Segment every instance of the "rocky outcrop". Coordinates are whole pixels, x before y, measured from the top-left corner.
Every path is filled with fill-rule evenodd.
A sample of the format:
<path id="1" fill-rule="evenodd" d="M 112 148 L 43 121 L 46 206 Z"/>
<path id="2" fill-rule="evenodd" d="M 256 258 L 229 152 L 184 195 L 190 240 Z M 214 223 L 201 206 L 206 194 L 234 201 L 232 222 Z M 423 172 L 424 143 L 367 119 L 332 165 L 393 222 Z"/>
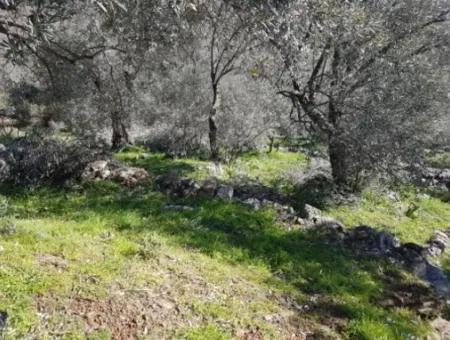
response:
<path id="1" fill-rule="evenodd" d="M 428 261 L 428 257 L 433 257 L 441 255 L 450 245 L 448 234 L 437 230 L 424 246 L 412 243 L 408 243 L 402 244 L 398 238 L 386 231 L 380 231 L 372 227 L 363 225 L 348 229 L 339 222 L 333 219 L 322 215 L 320 210 L 312 206 L 306 205 L 303 210 L 302 215 L 304 219 L 304 226 L 322 234 L 326 241 L 343 246 L 356 252 L 362 255 L 384 257 L 402 266 L 433 287 L 438 294 L 446 296 L 450 296 L 450 283 L 442 269 L 432 264 Z"/>
<path id="2" fill-rule="evenodd" d="M 445 233 L 440 231 L 435 231 L 431 238 L 430 239 L 426 244 L 426 250 L 428 255 L 432 257 L 437 257 L 441 255 L 446 249 L 450 247 L 450 242 L 448 234 Z"/>
<path id="3" fill-rule="evenodd" d="M 82 179 L 91 181 L 100 180 L 111 180 L 119 183 L 125 186 L 134 186 L 149 179 L 150 177 L 149 173 L 145 169 L 141 168 L 131 167 L 126 167 L 120 166 L 109 161 L 103 160 L 98 160 L 88 164 L 82 174 Z"/>
<path id="4" fill-rule="evenodd" d="M 236 190 L 233 186 L 220 184 L 219 180 L 212 178 L 202 181 L 197 181 L 190 179 L 177 179 L 176 174 L 169 174 L 168 176 L 160 177 L 157 182 L 161 190 L 167 194 L 179 197 L 187 197 L 192 196 L 216 198 L 227 200 L 235 200 L 255 210 L 259 210 L 263 208 L 270 208 L 276 212 L 277 220 L 288 229 L 307 229 L 320 234 L 326 242 L 346 247 L 362 255 L 384 257 L 403 266 L 433 287 L 439 294 L 450 296 L 450 283 L 442 270 L 429 262 L 427 257 L 439 256 L 450 246 L 449 235 L 440 231 L 436 231 L 427 243 L 423 246 L 411 243 L 402 244 L 398 238 L 386 231 L 380 231 L 370 226 L 363 225 L 352 228 L 346 228 L 340 221 L 324 215 L 321 210 L 306 204 L 299 215 L 291 206 L 266 199 L 262 199 L 255 197 L 240 196 L 240 191 Z M 172 210 L 185 210 L 183 207 Z"/>

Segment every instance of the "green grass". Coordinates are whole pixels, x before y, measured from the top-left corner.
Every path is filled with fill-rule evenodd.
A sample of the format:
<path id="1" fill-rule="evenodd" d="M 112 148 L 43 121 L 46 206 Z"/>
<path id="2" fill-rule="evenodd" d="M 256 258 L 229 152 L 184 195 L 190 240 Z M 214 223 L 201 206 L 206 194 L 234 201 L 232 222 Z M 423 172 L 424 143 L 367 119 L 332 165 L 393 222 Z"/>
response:
<path id="1" fill-rule="evenodd" d="M 74 300 L 81 298 L 101 304 L 112 300 L 124 314 L 135 313 L 139 320 L 142 310 L 156 320 L 148 330 L 153 338 L 198 339 L 229 339 L 256 330 L 267 339 L 289 339 L 292 333 L 308 330 L 350 339 L 405 339 L 411 336 L 423 338 L 430 332 L 427 320 L 421 320 L 413 310 L 380 307 L 374 302 L 388 290 L 386 277 L 394 276 L 398 282 L 417 284 L 414 278 L 392 265 L 378 259 L 356 257 L 348 251 L 327 245 L 314 232 L 286 231 L 278 226 L 271 210 L 254 211 L 240 204 L 216 200 L 188 199 L 172 200 L 155 191 L 150 186 L 128 189 L 106 181 L 92 184 L 84 184 L 82 193 L 53 188 L 28 189 L 13 187 L 1 189 L 10 204 L 0 219 L 0 227 L 10 222 L 17 225 L 16 234 L 0 236 L 0 310 L 8 312 L 8 327 L 4 335 L 6 339 L 33 337 L 79 339 L 109 339 L 120 319 L 114 319 L 101 329 L 88 330 L 85 319 L 71 312 Z M 343 219 L 346 224 L 370 223 L 379 227 L 398 228 L 394 231 L 405 239 L 422 238 L 449 218 L 445 203 L 433 199 L 419 201 L 405 193 L 403 202 L 415 202 L 420 205 L 416 219 L 397 216 L 396 205 L 368 191 L 358 206 L 329 209 L 330 213 Z M 293 153 L 247 154 L 230 165 L 230 174 L 225 173 L 223 178 L 231 178 L 241 171 L 264 183 L 270 183 L 285 171 L 304 164 L 304 157 Z M 127 150 L 116 157 L 148 169 L 156 175 L 175 170 L 185 176 L 204 177 L 209 162 L 193 159 L 171 159 L 159 154 L 142 155 L 143 150 Z M 175 212 L 162 209 L 165 204 L 184 204 L 194 207 L 192 211 Z M 44 312 L 37 313 L 38 301 L 45 301 Z M 340 321 L 341 327 L 333 327 L 332 320 Z M 151 302 L 143 304 L 147 295 Z M 129 307 L 121 306 L 124 300 Z"/>
<path id="2" fill-rule="evenodd" d="M 257 153 L 255 152 L 243 154 L 235 160 L 228 164 L 223 164 L 217 167 L 211 162 L 195 158 L 172 158 L 160 153 L 151 153 L 140 147 L 133 147 L 122 152 L 116 155 L 116 158 L 122 161 L 130 162 L 136 166 L 143 167 L 156 176 L 166 174 L 171 171 L 176 173 L 181 176 L 197 179 L 204 179 L 208 177 L 213 176 L 225 181 L 230 181 L 237 177 L 247 177 L 257 181 L 265 185 L 274 185 L 281 181 L 285 173 L 290 170 L 304 168 L 307 164 L 306 158 L 303 154 L 291 152 L 282 152 L 274 151 L 270 153 Z"/>
<path id="3" fill-rule="evenodd" d="M 420 336 L 426 333 L 428 327 L 409 311 L 384 310 L 370 302 L 384 290 L 383 274 L 393 269 L 387 264 L 370 259 L 360 260 L 345 252 L 325 245 L 314 235 L 297 232 L 287 232 L 276 226 L 271 211 L 252 212 L 240 205 L 218 201 L 195 200 L 186 202 L 196 208 L 192 212 L 164 212 L 160 207 L 168 202 L 165 197 L 144 188 L 136 188 L 132 193 L 107 182 L 87 186 L 83 194 L 51 189 L 24 191 L 14 190 L 9 192 L 10 208 L 3 221 L 14 221 L 18 229 L 16 234 L 1 238 L 0 244 L 4 250 L 0 253 L 1 270 L 0 275 L 1 308 L 10 314 L 10 339 L 25 336 L 37 329 L 43 337 L 51 333 L 52 324 L 38 320 L 33 300 L 36 295 L 69 297 L 74 295 L 100 300 L 111 294 L 112 287 L 130 290 L 152 287 L 166 281 L 166 285 L 176 284 L 166 277 L 167 272 L 205 282 L 218 290 L 214 299 L 194 291 L 174 292 L 179 308 L 185 309 L 189 320 L 196 320 L 193 325 L 171 326 L 165 330 L 186 338 L 231 338 L 237 329 L 260 329 L 267 338 L 278 338 L 286 336 L 265 319 L 267 315 L 288 313 L 268 292 L 276 296 L 287 294 L 300 303 L 307 303 L 310 294 L 318 294 L 327 304 L 331 301 L 339 306 L 340 317 L 351 321 L 345 331 L 371 340 L 377 337 L 364 336 L 376 328 L 378 333 L 393 339 L 409 334 Z M 63 269 L 41 264 L 36 259 L 36 254 L 50 254 L 66 260 L 68 266 Z M 319 322 L 321 312 L 311 312 L 298 316 L 314 324 Z M 64 329 L 69 334 L 83 334 L 82 328 Z M 81 326 L 79 320 L 68 324 Z M 237 282 L 230 287 L 230 277 Z M 242 306 L 242 299 L 248 299 L 248 303 Z M 390 325 L 384 322 L 388 319 L 394 320 Z M 167 262 L 167 257 L 175 260 Z"/>
<path id="4" fill-rule="evenodd" d="M 426 242 L 435 230 L 444 230 L 450 226 L 450 212 L 449 203 L 443 201 L 438 197 L 434 197 L 430 195 L 419 194 L 411 188 L 403 188 L 398 195 L 400 200 L 393 200 L 388 198 L 385 194 L 377 192 L 371 188 L 363 192 L 360 202 L 354 205 L 347 205 L 328 208 L 327 213 L 341 221 L 346 225 L 350 227 L 364 224 L 390 231 L 399 237 L 403 242 L 411 242 L 422 243 Z"/>

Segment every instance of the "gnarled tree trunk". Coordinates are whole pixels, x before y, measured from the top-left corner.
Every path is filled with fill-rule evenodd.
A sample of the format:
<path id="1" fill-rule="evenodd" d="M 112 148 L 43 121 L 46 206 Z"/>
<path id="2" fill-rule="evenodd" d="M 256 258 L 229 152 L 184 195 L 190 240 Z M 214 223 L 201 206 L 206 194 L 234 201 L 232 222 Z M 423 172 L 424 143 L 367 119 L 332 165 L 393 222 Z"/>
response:
<path id="1" fill-rule="evenodd" d="M 330 161 L 331 165 L 332 174 L 334 181 L 337 185 L 342 187 L 350 185 L 350 161 L 346 145 L 339 137 L 331 133 L 328 138 L 329 156 Z"/>
<path id="2" fill-rule="evenodd" d="M 113 111 L 112 113 L 111 111 L 112 131 L 112 148 L 113 150 L 117 150 L 128 144 L 129 144 L 129 137 L 125 124 L 122 119 L 121 114 L 119 111 Z"/>

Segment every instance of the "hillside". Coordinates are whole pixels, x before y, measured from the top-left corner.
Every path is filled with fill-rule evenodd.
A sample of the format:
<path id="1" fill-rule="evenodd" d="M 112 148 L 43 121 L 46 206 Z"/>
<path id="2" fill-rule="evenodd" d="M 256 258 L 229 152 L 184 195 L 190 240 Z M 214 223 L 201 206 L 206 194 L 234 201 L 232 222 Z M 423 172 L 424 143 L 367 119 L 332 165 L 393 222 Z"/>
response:
<path id="1" fill-rule="evenodd" d="M 440 311 L 420 311 L 435 300 L 434 293 L 413 275 L 379 257 L 362 256 L 342 247 L 330 245 L 315 231 L 298 228 L 289 229 L 276 218 L 277 213 L 270 208 L 257 210 L 239 202 L 204 198 L 172 198 L 161 193 L 155 184 L 157 177 L 175 171 L 182 177 L 206 178 L 216 169 L 207 162 L 195 159 L 171 158 L 137 149 L 117 154 L 117 158 L 148 169 L 154 181 L 128 189 L 109 181 L 89 182 L 63 189 L 43 187 L 31 190 L 14 187 L 3 188 L 0 246 L 0 324 L 5 339 L 37 338 L 42 339 L 376 339 L 423 339 L 436 332 L 431 323 Z M 436 230 L 450 225 L 450 210 L 447 203 L 438 198 L 421 195 L 409 188 L 396 192 L 396 202 L 384 194 L 368 190 L 356 202 L 324 207 L 325 212 L 340 219 L 348 226 L 366 224 L 395 233 L 401 240 L 422 243 Z M 271 155 L 257 154 L 244 156 L 219 171 L 218 176 L 228 182 L 246 175 L 264 186 L 286 194 L 293 193 L 288 170 L 305 168 L 309 162 L 301 155 L 279 152 Z M 415 216 L 407 217 L 402 209 L 413 203 L 419 206 Z M 450 271 L 449 255 L 445 254 L 438 261 Z"/>

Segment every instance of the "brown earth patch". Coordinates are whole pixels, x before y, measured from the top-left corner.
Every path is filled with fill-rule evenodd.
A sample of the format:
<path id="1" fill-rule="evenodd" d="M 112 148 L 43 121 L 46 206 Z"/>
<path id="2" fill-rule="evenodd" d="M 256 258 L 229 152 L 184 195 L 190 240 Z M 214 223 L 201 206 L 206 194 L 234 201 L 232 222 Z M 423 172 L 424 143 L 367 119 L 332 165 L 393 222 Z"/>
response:
<path id="1" fill-rule="evenodd" d="M 50 254 L 35 254 L 36 259 L 37 261 L 40 265 L 54 267 L 55 269 L 62 270 L 66 268 L 68 264 L 66 260 L 63 257 Z"/>
<path id="2" fill-rule="evenodd" d="M 151 330 L 153 336 L 155 333 L 155 329 L 159 328 L 164 331 L 165 336 L 161 334 L 160 339 L 165 339 L 176 322 L 176 318 L 179 317 L 179 311 L 175 302 L 170 297 L 164 296 L 153 296 L 147 292 L 143 291 L 137 291 L 133 292 L 122 292 L 119 294 L 115 294 L 103 299 L 93 299 L 76 296 L 72 298 L 65 298 L 52 295 L 39 295 L 35 299 L 37 310 L 40 314 L 52 316 L 53 315 L 62 314 L 79 319 L 84 328 L 85 335 L 88 335 L 96 331 L 103 330 L 107 330 L 114 340 L 119 340 L 135 339 L 140 336 L 146 336 Z"/>

